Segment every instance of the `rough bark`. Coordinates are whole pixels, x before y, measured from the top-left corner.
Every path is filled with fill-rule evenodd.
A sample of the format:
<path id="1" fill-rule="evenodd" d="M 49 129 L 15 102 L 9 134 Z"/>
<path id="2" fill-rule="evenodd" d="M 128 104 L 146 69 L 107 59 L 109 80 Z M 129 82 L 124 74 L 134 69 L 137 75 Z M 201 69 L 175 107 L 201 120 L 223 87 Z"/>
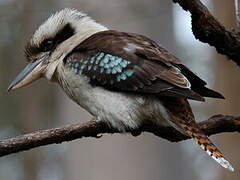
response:
<path id="1" fill-rule="evenodd" d="M 239 12 L 240 8 L 240 0 L 235 0 L 235 8 L 236 20 L 236 24 L 239 31 L 240 25 L 240 16 Z"/>
<path id="2" fill-rule="evenodd" d="M 239 32 L 237 32 L 233 31 L 233 32 L 226 30 L 226 29 L 221 23 L 217 21 L 209 11 L 206 6 L 204 6 L 202 2 L 199 0 L 173 0 L 173 2 L 177 3 L 185 10 L 190 12 L 191 13 L 192 21 L 192 30 L 195 37 L 197 39 L 203 42 L 215 47 L 218 53 L 225 55 L 230 59 L 232 59 L 239 67 L 240 65 L 240 37 Z"/>
<path id="3" fill-rule="evenodd" d="M 120 133 L 119 131 L 110 127 L 103 122 L 90 121 L 85 123 L 70 125 L 58 128 L 51 129 L 39 131 L 32 133 L 16 137 L 0 142 L 0 157 L 14 153 L 27 150 L 41 146 L 69 141 L 85 137 L 92 137 L 101 138 L 100 134 L 109 133 L 107 134 Z M 205 121 L 199 123 L 200 128 L 209 136 L 215 134 L 226 132 L 240 132 L 240 117 L 229 116 L 223 115 L 216 115 Z M 138 136 L 143 132 L 148 132 L 152 133 L 157 136 L 168 140 L 174 142 L 176 142 L 188 139 L 189 137 L 182 134 L 171 127 L 159 127 L 149 122 L 138 129 L 133 131 L 127 131 L 134 136 Z"/>

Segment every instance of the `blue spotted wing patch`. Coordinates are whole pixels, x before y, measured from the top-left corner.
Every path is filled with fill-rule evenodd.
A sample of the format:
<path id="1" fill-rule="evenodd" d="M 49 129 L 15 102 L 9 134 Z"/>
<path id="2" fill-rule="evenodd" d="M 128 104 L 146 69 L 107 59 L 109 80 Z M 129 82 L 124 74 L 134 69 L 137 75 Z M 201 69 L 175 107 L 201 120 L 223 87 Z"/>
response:
<path id="1" fill-rule="evenodd" d="M 107 53 L 100 52 L 95 55 L 95 56 L 79 59 L 79 57 L 72 57 L 71 61 L 67 61 L 66 67 L 70 69 L 78 75 L 84 75 L 90 77 L 90 79 L 97 81 L 102 84 L 109 84 L 113 85 L 121 82 L 126 80 L 132 76 L 133 76 L 134 72 L 133 64 L 129 61 L 120 57 L 115 56 Z"/>

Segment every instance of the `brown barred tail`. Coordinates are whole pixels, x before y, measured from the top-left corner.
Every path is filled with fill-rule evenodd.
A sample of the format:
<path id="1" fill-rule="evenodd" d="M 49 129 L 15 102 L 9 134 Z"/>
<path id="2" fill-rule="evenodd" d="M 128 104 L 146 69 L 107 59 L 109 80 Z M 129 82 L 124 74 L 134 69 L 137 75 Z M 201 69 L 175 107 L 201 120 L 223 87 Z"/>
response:
<path id="1" fill-rule="evenodd" d="M 231 165 L 223 156 L 223 155 L 217 148 L 210 140 L 201 130 L 196 123 L 190 106 L 187 100 L 182 98 L 172 98 L 168 97 L 165 99 L 161 97 L 162 102 L 163 104 L 169 112 L 169 115 L 172 117 L 168 119 L 170 124 L 180 132 L 189 136 L 205 151 L 217 162 L 222 166 L 232 171 L 234 171 L 234 169 Z"/>
<path id="2" fill-rule="evenodd" d="M 234 171 L 234 169 L 232 165 L 223 157 L 223 155 L 211 141 L 198 127 L 196 123 L 195 125 L 195 122 L 190 123 L 193 125 L 189 126 L 184 126 L 183 124 L 184 129 L 185 129 L 187 134 L 192 137 L 195 142 L 209 155 L 217 162 L 223 167 L 229 169 L 230 171 Z"/>

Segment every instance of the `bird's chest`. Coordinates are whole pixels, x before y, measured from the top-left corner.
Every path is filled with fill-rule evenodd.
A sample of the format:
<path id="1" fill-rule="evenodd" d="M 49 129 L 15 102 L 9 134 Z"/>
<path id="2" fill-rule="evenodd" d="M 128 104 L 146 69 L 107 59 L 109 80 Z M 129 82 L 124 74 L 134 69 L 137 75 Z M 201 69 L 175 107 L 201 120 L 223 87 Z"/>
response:
<path id="1" fill-rule="evenodd" d="M 124 93 L 115 92 L 109 91 L 101 87 L 94 87 L 89 84 L 89 79 L 81 75 L 78 75 L 74 72 L 70 70 L 66 69 L 61 72 L 61 76 L 59 79 L 59 83 L 68 96 L 82 107 L 85 109 L 98 119 L 107 121 L 113 126 L 122 129 L 126 126 L 135 128 L 139 125 L 137 115 L 141 102 L 136 101 L 136 97 L 132 97 L 135 95 L 128 95 Z"/>

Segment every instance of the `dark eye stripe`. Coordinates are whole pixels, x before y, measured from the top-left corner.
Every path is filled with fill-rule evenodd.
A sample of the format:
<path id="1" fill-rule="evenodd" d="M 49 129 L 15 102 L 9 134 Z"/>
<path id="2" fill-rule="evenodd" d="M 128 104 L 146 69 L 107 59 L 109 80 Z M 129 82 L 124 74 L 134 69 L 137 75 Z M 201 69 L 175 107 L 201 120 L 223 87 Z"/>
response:
<path id="1" fill-rule="evenodd" d="M 71 28 L 71 26 L 69 23 L 65 25 L 64 28 L 57 33 L 53 40 L 55 43 L 55 44 L 59 44 L 64 41 L 66 40 L 75 34 L 75 32 L 73 28 L 72 26 Z"/>
<path id="2" fill-rule="evenodd" d="M 54 47 L 54 41 L 50 39 L 47 39 L 41 43 L 40 47 L 40 51 L 42 52 L 46 52 L 51 51 Z"/>
<path id="3" fill-rule="evenodd" d="M 50 51 L 57 47 L 56 46 L 69 38 L 73 35 L 74 35 L 74 30 L 69 23 L 65 25 L 64 28 L 57 33 L 53 39 L 50 38 L 43 41 L 40 45 L 40 50 L 43 52 Z"/>
<path id="4" fill-rule="evenodd" d="M 42 52 L 45 52 L 54 50 L 57 46 L 57 45 L 61 43 L 69 38 L 74 35 L 75 32 L 73 28 L 68 22 L 55 36 L 55 37 L 50 38 L 46 39 L 39 44 L 41 45 L 37 45 L 33 44 L 30 42 L 26 45 L 25 50 L 25 54 L 29 62 L 30 60 L 31 62 L 31 57 L 33 57 L 37 55 Z"/>

